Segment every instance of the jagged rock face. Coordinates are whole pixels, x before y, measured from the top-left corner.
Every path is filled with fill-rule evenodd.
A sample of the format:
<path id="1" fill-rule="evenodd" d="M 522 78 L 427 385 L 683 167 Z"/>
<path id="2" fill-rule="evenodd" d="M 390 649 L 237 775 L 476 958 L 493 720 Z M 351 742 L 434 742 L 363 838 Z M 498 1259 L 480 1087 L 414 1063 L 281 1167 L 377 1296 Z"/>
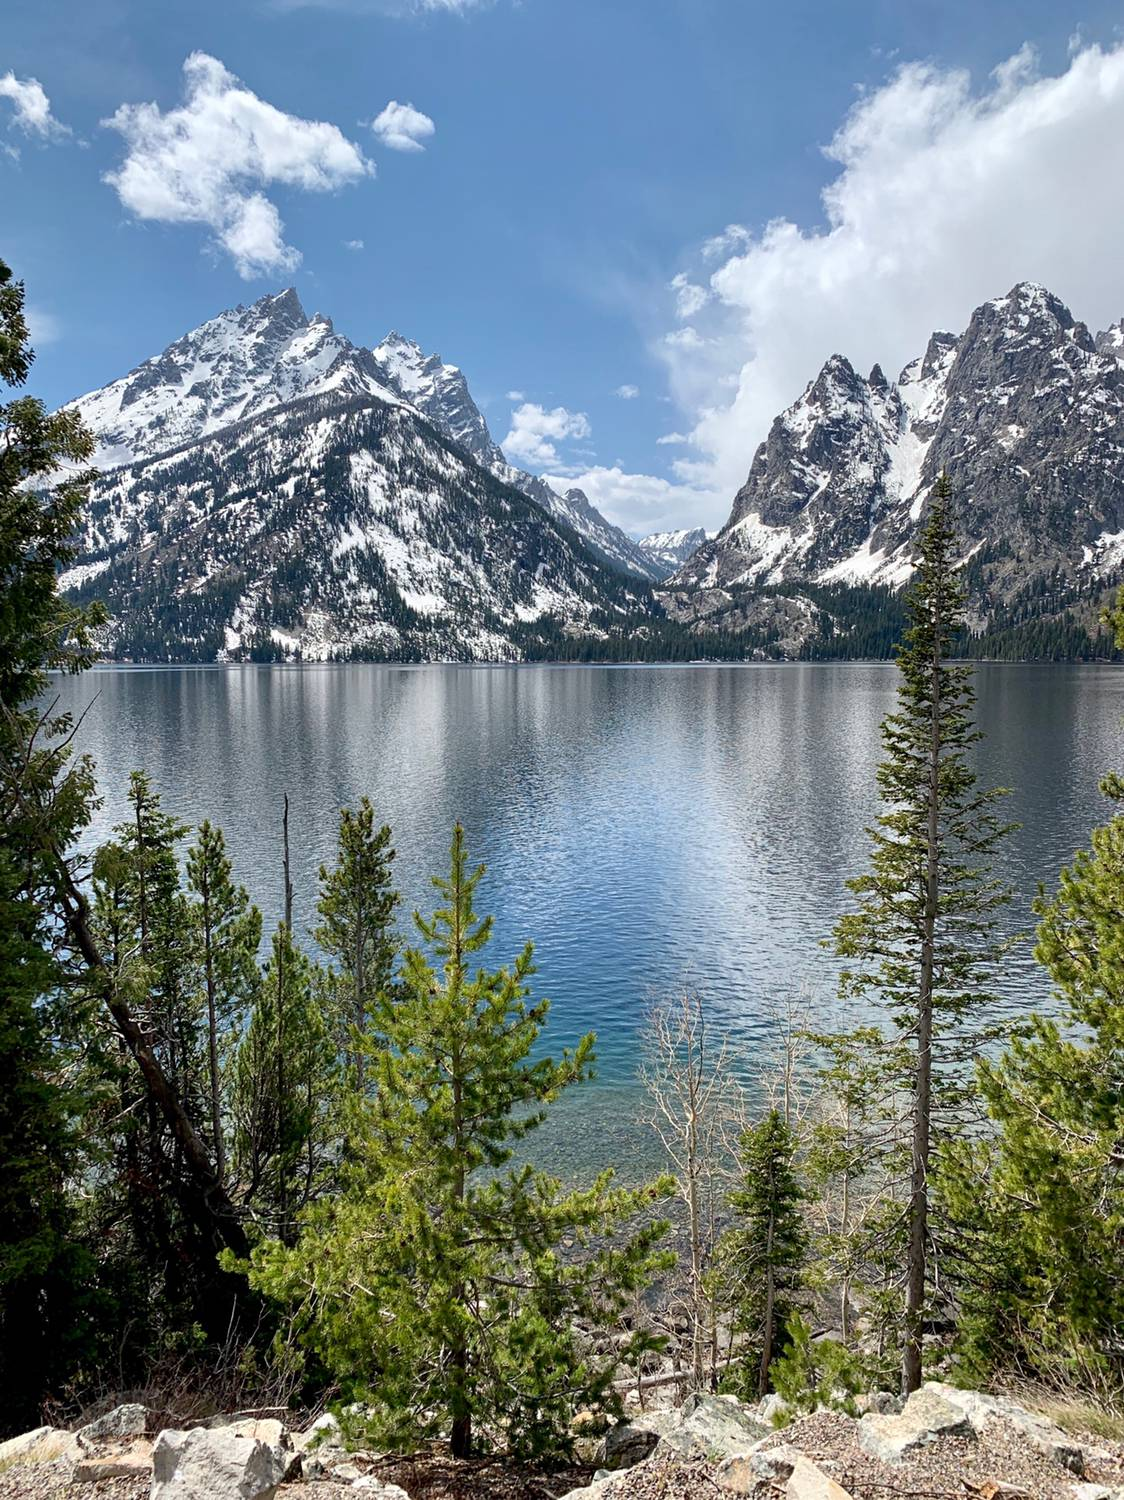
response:
<path id="1" fill-rule="evenodd" d="M 1120 327 L 1094 339 L 1059 300 L 1037 285 L 1021 282 L 1009 294 L 980 306 L 963 334 L 934 333 L 924 356 L 910 363 L 891 384 L 877 365 L 864 380 L 842 356 L 834 355 L 797 401 L 777 419 L 756 455 L 727 525 L 670 579 L 678 611 L 715 613 L 715 595 L 764 584 L 827 582 L 901 584 L 912 574 L 914 541 L 933 482 L 947 468 L 966 556 L 974 557 L 969 583 L 978 622 L 1047 578 L 1086 591 L 1114 576 L 1124 558 L 1124 371 L 1114 351 L 1124 336 Z"/>
<path id="2" fill-rule="evenodd" d="M 579 488 L 570 488 L 561 496 L 544 480 L 512 466 L 492 438 L 485 419 L 472 398 L 462 370 L 443 362 L 438 354 L 427 354 L 415 343 L 393 331 L 371 352 L 389 384 L 433 422 L 436 428 L 468 452 L 480 464 L 508 484 L 520 490 L 550 514 L 569 526 L 609 564 L 648 579 L 663 579 L 672 568 L 649 555 L 623 531 L 605 519 Z"/>
<path id="3" fill-rule="evenodd" d="M 335 333 L 330 320 L 319 315 L 308 320 L 293 289 L 223 313 L 190 332 L 125 377 L 69 403 L 99 440 L 94 462 L 103 469 L 163 453 L 303 395 L 335 389 L 351 393 L 365 393 L 386 401 L 397 400 L 370 355 Z"/>
<path id="4" fill-rule="evenodd" d="M 114 618 L 109 645 L 116 655 L 208 660 L 236 657 L 268 643 L 310 660 L 357 653 L 395 659 L 518 659 L 527 629 L 545 616 L 561 617 L 580 630 L 594 613 L 643 607 L 625 578 L 602 565 L 535 505 L 476 465 L 409 408 L 326 392 L 257 416 L 167 455 L 114 471 L 99 483 L 88 511 L 85 560 L 61 579 L 80 598 L 103 598 Z"/>
<path id="5" fill-rule="evenodd" d="M 431 420 L 438 429 L 485 467 L 494 472 L 507 464 L 502 451 L 492 440 L 486 421 L 472 399 L 466 379 L 458 367 L 444 363 L 438 354 L 425 355 L 419 345 L 392 331 L 371 353 L 384 374 L 388 384 Z"/>
<path id="6" fill-rule="evenodd" d="M 293 292 L 215 318 L 121 381 L 74 403 L 99 437 L 103 471 L 91 493 L 79 555 L 59 584 L 80 598 L 102 598 L 114 618 L 104 646 L 121 656 L 205 660 L 279 651 L 315 659 L 356 653 L 394 659 L 517 659 L 534 629 L 591 631 L 591 617 L 646 608 L 647 586 L 606 565 L 570 529 L 503 477 L 508 471 L 458 371 L 424 356 L 415 381 L 403 363 L 348 344 L 324 318 L 306 319 Z"/>
<path id="7" fill-rule="evenodd" d="M 637 546 L 657 563 L 673 570 L 683 565 L 707 539 L 707 534 L 702 527 L 651 533 L 640 539 Z"/>

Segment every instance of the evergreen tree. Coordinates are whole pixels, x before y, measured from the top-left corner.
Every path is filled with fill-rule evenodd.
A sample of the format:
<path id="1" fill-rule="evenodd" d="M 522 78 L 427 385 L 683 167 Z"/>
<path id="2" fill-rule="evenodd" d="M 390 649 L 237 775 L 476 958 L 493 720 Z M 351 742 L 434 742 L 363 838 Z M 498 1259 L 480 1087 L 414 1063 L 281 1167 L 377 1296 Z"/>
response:
<path id="1" fill-rule="evenodd" d="M 971 1375 L 983 1376 L 1006 1363 L 1031 1376 L 1067 1386 L 1077 1383 L 1114 1402 L 1124 1398 L 1124 1355 L 1119 1339 L 1124 1323 L 1124 957 L 1124 813 L 1093 833 L 1091 850 L 1078 853 L 1052 898 L 1041 896 L 1035 906 L 1040 918 L 1035 956 L 1047 971 L 1061 1009 L 1059 1019 L 1033 1016 L 1029 1036 L 1015 1038 L 1000 1059 L 981 1063 L 980 1082 L 998 1136 L 948 1153 L 946 1189 L 958 1212 L 963 1247 L 957 1267 L 963 1287 L 961 1351 Z"/>
<path id="2" fill-rule="evenodd" d="M 322 950 L 337 963 L 331 977 L 331 986 L 343 1028 L 342 1051 L 356 1087 L 362 1092 L 366 1086 L 366 1054 L 358 1039 L 366 1037 L 381 994 L 389 992 L 397 947 L 392 921 L 401 898 L 392 886 L 391 864 L 394 858 L 390 827 L 384 824 L 376 830 L 371 802 L 364 796 L 356 813 L 344 807 L 340 813 L 336 867 L 321 866 L 318 911 L 322 920 L 314 935 Z"/>
<path id="3" fill-rule="evenodd" d="M 257 986 L 253 1005 L 234 1058 L 232 1100 L 235 1174 L 246 1210 L 263 1231 L 289 1245 L 296 1234 L 297 1215 L 325 1188 L 338 1137 L 338 1096 L 336 1058 L 325 1006 L 325 976 L 293 942 L 290 927 L 283 921 L 273 933 L 270 959 Z"/>
<path id="4" fill-rule="evenodd" d="M 83 1258 L 71 1235 L 65 1195 L 68 1177 L 81 1165 L 80 1124 L 87 1102 L 75 1086 L 66 1041 L 78 1019 L 64 955 L 57 943 L 57 861 L 89 819 L 94 799 L 92 768 L 87 760 L 70 761 L 71 720 L 41 703 L 51 670 L 76 672 L 89 664 L 100 610 L 79 611 L 60 600 L 55 576 L 74 556 L 73 540 L 91 474 L 84 469 L 94 445 L 75 412 L 48 414 L 39 400 L 20 396 L 0 405 L 0 1079 L 0 1428 L 31 1426 L 48 1385 L 68 1375 L 79 1327 L 75 1301 L 84 1275 Z M 22 287 L 0 261 L 0 382 L 12 388 L 25 383 L 32 363 Z"/>
<path id="5" fill-rule="evenodd" d="M 888 1011 L 893 1033 L 908 1045 L 909 1071 L 900 1084 L 909 1102 L 911 1129 L 908 1203 L 905 1218 L 902 1390 L 909 1393 L 920 1385 L 923 1321 L 931 1269 L 929 1161 L 942 1129 L 959 1119 L 971 1082 L 965 1066 L 978 1051 L 984 1033 L 972 1022 L 989 1000 L 985 982 L 999 953 L 993 926 L 994 911 L 1007 897 L 986 870 L 987 861 L 1003 831 L 993 812 L 997 791 L 980 791 L 967 754 L 979 737 L 972 720 L 974 697 L 969 668 L 949 660 L 952 639 L 963 627 L 964 589 L 957 570 L 955 533 L 949 516 L 950 484 L 943 473 L 933 490 L 920 540 L 916 580 L 907 594 L 907 628 L 899 656 L 899 707 L 881 726 L 884 752 L 877 779 L 885 808 L 872 831 L 871 871 L 848 884 L 860 901 L 859 910 L 840 919 L 835 932 L 836 952 L 847 961 L 840 992 L 848 1002 L 879 1001 Z"/>
<path id="6" fill-rule="evenodd" d="M 720 1273 L 732 1314 L 732 1333 L 742 1336 L 741 1355 L 732 1382 L 744 1397 L 762 1397 L 768 1392 L 772 1360 L 784 1347 L 786 1323 L 794 1309 L 808 1247 L 803 1211 L 805 1195 L 795 1168 L 796 1137 L 778 1108 L 772 1109 L 742 1136 L 739 1153 L 740 1186 L 728 1196 L 736 1221 L 723 1237 L 719 1252 Z"/>
<path id="7" fill-rule="evenodd" d="M 208 1088 L 212 1147 L 217 1176 L 222 1183 L 226 1175 L 226 1109 L 223 1044 L 254 1000 L 258 983 L 257 954 L 261 936 L 261 914 L 250 904 L 244 887 L 234 885 L 232 867 L 222 831 L 205 820 L 199 827 L 197 839 L 187 858 L 187 887 L 196 899 L 188 910 L 193 924 L 196 956 L 206 1007 Z"/>
<path id="8" fill-rule="evenodd" d="M 455 828 L 449 878 L 434 880 L 443 902 L 432 919 L 414 918 L 429 952 L 408 949 L 396 995 L 380 998 L 377 1028 L 387 1045 L 368 1049 L 374 1098 L 358 1097 L 353 1132 L 356 1157 L 343 1195 L 307 1214 L 297 1247 L 264 1246 L 253 1257 L 251 1281 L 276 1297 L 298 1304 L 306 1316 L 305 1337 L 349 1397 L 368 1405 L 380 1442 L 413 1443 L 446 1429 L 456 1456 L 467 1457 L 480 1443 L 501 1442 L 520 1455 L 565 1447 L 568 1421 L 578 1405 L 616 1410 L 611 1360 L 600 1361 L 579 1346 L 574 1321 L 584 1317 L 605 1325 L 666 1260 L 657 1249 L 663 1222 L 622 1227 L 671 1187 L 666 1179 L 637 1192 L 616 1188 L 607 1172 L 585 1190 L 570 1191 L 530 1165 L 512 1166 L 513 1148 L 542 1123 L 546 1106 L 565 1088 L 590 1074 L 594 1039 L 588 1035 L 559 1061 L 531 1057 L 549 1004 L 527 1001 L 533 954 L 529 945 L 508 969 L 472 968 L 491 936 L 492 920 L 475 914 L 474 898 L 484 867 L 469 871 L 462 829 Z"/>

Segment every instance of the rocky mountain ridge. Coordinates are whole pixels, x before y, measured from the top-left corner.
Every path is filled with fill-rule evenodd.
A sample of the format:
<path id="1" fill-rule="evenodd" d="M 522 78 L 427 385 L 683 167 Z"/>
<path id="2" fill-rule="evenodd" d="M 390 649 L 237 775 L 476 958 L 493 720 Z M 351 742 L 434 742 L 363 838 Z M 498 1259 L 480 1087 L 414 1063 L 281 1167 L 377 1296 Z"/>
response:
<path id="1" fill-rule="evenodd" d="M 482 448 L 488 432 L 457 370 L 424 388 L 408 380 L 402 363 L 353 345 L 320 316 L 308 319 L 291 290 L 218 316 L 121 380 L 72 403 L 96 433 L 101 474 L 93 487 L 79 556 L 60 583 L 81 598 L 103 598 L 113 617 L 105 649 L 118 656 L 196 660 L 295 655 L 313 659 L 360 655 L 394 659 L 517 659 L 544 634 L 599 632 L 598 618 L 630 616 L 649 607 L 646 582 L 584 541 L 562 501 L 557 515 L 513 482 L 506 464 Z"/>
<path id="2" fill-rule="evenodd" d="M 458 367 L 444 363 L 438 354 L 426 355 L 417 344 L 394 331 L 372 350 L 375 361 L 384 372 L 389 385 L 433 421 L 437 428 L 503 482 L 518 489 L 573 530 L 608 563 L 647 579 L 662 579 L 672 567 L 654 556 L 599 513 L 581 490 L 573 486 L 560 495 L 547 481 L 509 464 L 501 448 L 493 441 L 485 419 L 471 396 L 466 378 Z"/>
<path id="3" fill-rule="evenodd" d="M 665 601 L 678 618 L 715 624 L 754 617 L 794 584 L 901 586 L 913 572 L 913 544 L 934 479 L 946 468 L 955 492 L 954 511 L 964 543 L 974 626 L 983 628 L 1037 596 L 1054 595 L 1054 602 L 1094 594 L 1117 579 L 1124 557 L 1124 325 L 1093 337 L 1060 300 L 1038 284 L 1024 282 L 976 309 L 964 333 L 934 332 L 925 351 L 890 382 L 877 364 L 864 378 L 842 354 L 833 355 L 798 399 L 776 419 L 754 458 L 726 525 L 671 577 Z M 773 590 L 768 605 L 753 601 L 763 588 Z"/>
<path id="4" fill-rule="evenodd" d="M 703 543 L 708 540 L 708 533 L 701 527 L 650 533 L 639 540 L 638 545 L 646 553 L 674 570 L 680 567 L 689 560 Z"/>

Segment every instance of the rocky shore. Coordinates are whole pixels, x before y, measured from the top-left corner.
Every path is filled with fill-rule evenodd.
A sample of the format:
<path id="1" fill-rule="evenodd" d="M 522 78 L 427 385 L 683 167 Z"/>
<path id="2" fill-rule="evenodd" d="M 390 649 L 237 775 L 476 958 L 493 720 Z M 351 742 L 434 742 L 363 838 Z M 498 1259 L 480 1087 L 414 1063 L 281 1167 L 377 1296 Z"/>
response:
<path id="1" fill-rule="evenodd" d="M 734 1495 L 767 1500 L 1124 1500 L 1124 1444 L 1064 1430 L 1047 1417 L 1009 1399 L 930 1382 L 904 1402 L 884 1392 L 859 1398 L 859 1416 L 826 1409 L 785 1423 L 776 1396 L 752 1408 L 726 1396 L 694 1396 L 677 1408 L 641 1413 L 603 1433 L 584 1432 L 578 1418 L 576 1448 L 584 1462 L 564 1471 L 520 1470 L 495 1459 L 456 1463 L 440 1451 L 406 1458 L 346 1448 L 338 1422 L 329 1412 L 293 1429 L 278 1417 L 236 1413 L 184 1428 L 161 1427 L 140 1403 L 116 1407 L 74 1431 L 44 1426 L 0 1444 L 0 1500 L 236 1500 L 385 1500 L 720 1500 Z"/>

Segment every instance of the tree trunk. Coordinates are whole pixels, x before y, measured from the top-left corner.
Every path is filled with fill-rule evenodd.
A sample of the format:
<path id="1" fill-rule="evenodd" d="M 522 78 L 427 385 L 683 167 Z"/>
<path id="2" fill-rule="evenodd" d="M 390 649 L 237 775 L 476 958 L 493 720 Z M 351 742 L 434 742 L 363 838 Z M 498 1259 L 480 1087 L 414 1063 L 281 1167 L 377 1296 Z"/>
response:
<path id="1" fill-rule="evenodd" d="M 921 970 L 918 995 L 917 1042 L 914 1089 L 904 1342 L 902 1364 L 902 1393 L 907 1396 L 921 1385 L 923 1324 L 926 1280 L 926 1249 L 928 1229 L 928 1166 L 929 1162 L 933 1017 L 934 943 L 938 904 L 939 848 L 939 777 L 941 753 L 940 661 L 942 625 L 939 593 L 934 608 L 931 672 L 931 725 L 928 776 L 928 813 Z"/>
<path id="2" fill-rule="evenodd" d="M 217 1176 L 204 1143 L 186 1113 L 177 1092 L 165 1074 L 144 1033 L 117 992 L 90 929 L 85 898 L 76 885 L 61 855 L 52 849 L 60 901 L 68 932 L 88 969 L 98 978 L 105 1005 L 124 1043 L 139 1067 L 150 1102 L 159 1110 L 179 1147 L 192 1186 L 184 1204 L 202 1234 L 218 1247 L 230 1249 L 239 1258 L 249 1257 L 249 1244 L 232 1200 Z"/>
<path id="3" fill-rule="evenodd" d="M 776 1298 L 775 1269 L 773 1263 L 774 1223 L 774 1215 L 770 1213 L 766 1247 L 766 1300 L 765 1305 L 763 1346 L 758 1379 L 758 1398 L 763 1398 L 768 1394 L 769 1376 L 774 1338 L 775 1306 Z"/>
<path id="4" fill-rule="evenodd" d="M 213 936 L 211 916 L 209 871 L 204 863 L 201 878 L 201 892 L 203 911 L 205 978 L 208 1013 L 208 1035 L 212 1133 L 216 1174 L 220 1183 L 225 1182 L 226 1168 L 221 1113 L 220 1082 L 218 1051 L 216 983 L 214 973 Z"/>

